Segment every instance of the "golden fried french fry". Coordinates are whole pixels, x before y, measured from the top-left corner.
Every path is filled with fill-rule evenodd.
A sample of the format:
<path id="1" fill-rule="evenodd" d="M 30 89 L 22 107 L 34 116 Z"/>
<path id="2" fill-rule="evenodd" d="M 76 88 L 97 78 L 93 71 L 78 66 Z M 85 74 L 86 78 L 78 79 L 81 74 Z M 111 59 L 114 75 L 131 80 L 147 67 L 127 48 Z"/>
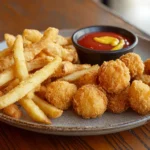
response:
<path id="1" fill-rule="evenodd" d="M 28 113 L 28 114 L 33 120 L 43 123 L 50 124 L 51 122 L 50 121 L 46 116 L 41 109 L 38 109 L 40 108 L 36 105 L 35 104 L 30 98 L 24 97 L 26 98 L 24 98 L 18 102 L 24 107 L 24 108 Z"/>
<path id="2" fill-rule="evenodd" d="M 21 111 L 16 104 L 12 104 L 6 107 L 2 110 L 4 114 L 5 114 L 14 118 L 19 119 L 21 117 L 22 113 Z M 10 83 L 9 84 L 7 87 L 2 90 L 3 94 L 5 94 L 19 84 L 19 80 L 17 79 L 14 80 Z"/>
<path id="3" fill-rule="evenodd" d="M 46 49 L 43 49 L 43 51 L 49 55 L 54 57 L 57 56 L 61 57 L 63 59 L 61 60 L 67 61 L 74 62 L 74 61 L 76 58 L 77 53 L 76 50 L 72 49 L 66 49 L 61 46 L 61 45 L 51 42 L 50 42 Z"/>
<path id="4" fill-rule="evenodd" d="M 90 68 L 78 71 L 77 71 L 73 73 L 63 77 L 57 80 L 64 80 L 70 82 L 76 81 L 78 79 L 82 76 L 90 71 L 98 70 L 99 69 L 99 65 L 95 65 L 91 67 Z"/>
<path id="5" fill-rule="evenodd" d="M 86 69 L 91 67 L 91 65 L 87 64 L 74 64 L 68 61 L 63 61 L 61 65 L 58 70 L 57 70 L 53 76 L 54 77 L 58 78 L 59 76 L 59 78 L 67 75 L 77 71 Z"/>
<path id="6" fill-rule="evenodd" d="M 24 51 L 25 59 L 26 61 L 30 61 L 34 59 L 34 57 L 38 54 L 44 49 L 48 47 L 49 47 L 50 42 L 55 41 L 58 34 L 58 29 L 54 28 L 48 28 L 44 33 L 44 34 L 40 41 L 36 43 L 31 44 L 25 47 Z M 1 72 L 6 69 L 10 67 L 10 66 L 14 64 L 14 62 L 13 55 L 11 54 L 9 55 L 4 58 L 0 58 L 0 72 Z"/>
<path id="7" fill-rule="evenodd" d="M 19 79 L 15 78 L 17 79 L 15 79 L 10 82 L 9 83 L 6 87 L 2 89 L 2 92 L 5 94 L 11 90 L 16 86 L 19 84 Z"/>
<path id="8" fill-rule="evenodd" d="M 27 78 L 29 74 L 28 73 L 28 72 L 25 60 L 23 50 L 24 52 L 23 45 L 23 41 L 21 36 L 17 36 L 13 49 L 14 53 L 14 59 L 16 67 L 16 71 L 15 71 L 17 74 L 17 76 L 20 80 L 21 81 Z M 31 98 L 30 100 L 30 94 L 33 91 L 29 92 L 26 96 L 19 100 L 19 102 L 27 112 L 30 117 L 34 120 L 38 122 L 47 123 L 45 124 L 50 124 L 50 122 L 46 115 L 43 112 L 32 100 Z"/>
<path id="9" fill-rule="evenodd" d="M 72 45 L 72 41 L 71 37 L 66 37 L 67 42 L 68 40 L 68 45 Z"/>
<path id="10" fill-rule="evenodd" d="M 7 69 L 3 72 L 0 74 L 0 86 L 2 86 L 13 79 L 14 79 L 14 66 L 11 67 Z"/>
<path id="11" fill-rule="evenodd" d="M 39 57 L 27 63 L 27 67 L 29 72 L 40 68 L 44 66 L 50 62 L 54 59 L 54 57 L 46 56 L 44 57 Z"/>
<path id="12" fill-rule="evenodd" d="M 16 104 L 12 104 L 8 106 L 2 110 L 3 113 L 14 118 L 19 119 L 21 117 L 22 113 L 19 109 L 17 105 Z"/>
<path id="13" fill-rule="evenodd" d="M 0 52 L 0 57 L 4 57 L 3 58 L 10 54 L 12 51 L 12 49 L 11 48 L 7 48 L 1 51 Z"/>
<path id="14" fill-rule="evenodd" d="M 31 43 L 32 45 L 32 42 L 24 38 L 23 39 L 23 43 L 24 47 L 29 46 Z"/>
<path id="15" fill-rule="evenodd" d="M 23 51 L 24 51 L 23 45 L 23 41 L 22 36 L 18 35 L 16 38 L 16 40 L 13 47 L 14 56 L 15 66 L 15 70 L 17 71 L 15 71 L 17 78 L 18 76 L 21 82 L 24 78 L 28 77 L 28 72 L 25 60 Z"/>
<path id="16" fill-rule="evenodd" d="M 7 34 L 4 34 L 4 38 L 6 42 L 8 47 L 11 48 L 13 45 L 16 39 L 17 38 L 13 35 L 9 34 L 5 33 Z"/>
<path id="17" fill-rule="evenodd" d="M 58 35 L 55 42 L 56 43 L 63 46 L 64 45 L 68 45 L 68 40 L 64 37 L 60 35 Z"/>
<path id="18" fill-rule="evenodd" d="M 51 57 L 48 56 L 46 57 L 37 58 L 29 62 L 27 62 L 27 68 L 29 72 L 37 69 L 41 68 L 53 60 L 55 58 Z M 14 79 L 15 78 L 14 67 L 15 66 L 11 66 L 11 67 L 7 69 L 0 74 L 0 86 L 2 86 L 6 84 L 8 82 Z"/>
<path id="19" fill-rule="evenodd" d="M 45 114 L 51 118 L 57 118 L 61 116 L 63 112 L 63 111 L 53 106 L 47 102 L 48 101 L 43 100 L 37 96 L 35 95 L 34 94 L 33 100 L 43 111 Z"/>
<path id="20" fill-rule="evenodd" d="M 38 55 L 37 54 L 35 58 L 42 57 L 46 57 L 47 55 L 45 52 L 41 51 Z"/>
<path id="21" fill-rule="evenodd" d="M 23 38 L 27 39 L 27 40 L 32 42 L 33 43 L 39 42 L 41 39 L 43 35 L 42 33 L 37 30 L 31 29 L 25 29 L 23 32 Z"/>
<path id="22" fill-rule="evenodd" d="M 25 95 L 31 91 L 45 80 L 55 72 L 61 63 L 61 58 L 57 57 L 53 60 L 53 61 L 45 66 L 41 69 L 37 71 L 32 75 L 28 77 L 28 78 L 21 82 L 20 83 L 20 84 L 6 94 L 0 97 L 0 109 L 2 109 L 8 106 L 9 105 L 14 103 L 25 96 Z"/>

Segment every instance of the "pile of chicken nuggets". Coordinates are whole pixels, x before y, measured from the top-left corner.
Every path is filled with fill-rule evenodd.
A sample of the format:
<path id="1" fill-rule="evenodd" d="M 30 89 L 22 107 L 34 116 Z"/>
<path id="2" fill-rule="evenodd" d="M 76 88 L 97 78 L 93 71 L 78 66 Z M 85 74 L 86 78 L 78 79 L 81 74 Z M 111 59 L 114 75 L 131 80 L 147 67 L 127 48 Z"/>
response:
<path id="1" fill-rule="evenodd" d="M 58 29 L 49 27 L 43 34 L 37 30 L 31 29 L 25 29 L 21 35 L 14 36 L 10 34 L 5 34 L 5 38 L 8 48 L 7 48 L 0 52 L 0 108 L 5 114 L 17 119 L 21 118 L 22 113 L 18 106 L 21 105 L 32 119 L 37 122 L 48 124 L 50 124 L 50 118 L 57 118 L 61 116 L 65 110 L 72 109 L 75 113 L 84 118 L 95 118 L 104 114 L 104 112 L 109 111 L 113 113 L 121 113 L 125 111 L 129 108 L 131 108 L 139 114 L 142 115 L 146 115 L 150 113 L 150 59 L 143 62 L 140 56 L 135 53 L 128 53 L 115 60 L 106 61 L 101 65 L 80 64 L 76 50 L 74 47 L 70 38 L 62 36 L 58 34 Z"/>

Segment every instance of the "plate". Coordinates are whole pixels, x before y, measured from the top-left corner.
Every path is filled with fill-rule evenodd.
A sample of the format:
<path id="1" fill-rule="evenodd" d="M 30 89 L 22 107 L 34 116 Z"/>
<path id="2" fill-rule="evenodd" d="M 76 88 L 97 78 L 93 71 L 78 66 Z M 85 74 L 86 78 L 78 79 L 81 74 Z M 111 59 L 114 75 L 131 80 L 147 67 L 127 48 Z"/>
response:
<path id="1" fill-rule="evenodd" d="M 28 130 L 46 134 L 65 135 L 99 135 L 104 134 L 113 133 L 126 130 L 140 126 L 146 123 L 150 120 L 150 115 L 145 116 L 141 116 L 131 110 L 129 110 L 123 113 L 119 114 L 114 114 L 109 112 L 105 112 L 103 116 L 95 119 L 83 119 L 75 114 L 72 110 L 69 110 L 65 111 L 61 117 L 56 119 L 52 119 L 52 125 L 47 125 L 34 122 L 30 119 L 24 110 L 20 107 L 20 108 L 23 112 L 23 115 L 21 119 L 15 119 L 8 116 L 4 114 L 0 113 L 0 119 L 1 121 L 16 127 Z M 139 43 L 135 49 L 135 52 L 139 54 L 142 58 L 144 60 L 148 58 L 150 58 L 150 41 L 147 40 L 143 38 L 139 37 Z M 61 29 L 60 34 L 64 36 L 71 36 L 72 34 L 75 30 L 62 30 Z M 0 45 L 0 49 L 2 49 L 6 47 L 5 42 L 1 42 Z"/>

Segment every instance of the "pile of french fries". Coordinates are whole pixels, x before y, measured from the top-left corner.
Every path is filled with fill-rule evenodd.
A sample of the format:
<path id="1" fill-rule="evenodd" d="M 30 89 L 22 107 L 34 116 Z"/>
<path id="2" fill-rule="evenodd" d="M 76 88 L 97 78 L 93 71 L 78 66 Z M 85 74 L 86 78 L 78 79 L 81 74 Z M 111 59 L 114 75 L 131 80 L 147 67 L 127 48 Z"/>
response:
<path id="1" fill-rule="evenodd" d="M 75 50 L 71 44 L 71 39 L 63 37 L 58 34 L 58 29 L 49 27 L 43 34 L 37 30 L 29 29 L 25 29 L 21 35 L 14 36 L 10 34 L 5 34 L 4 37 L 8 47 L 0 52 L 0 110 L 7 115 L 18 119 L 22 117 L 22 113 L 18 106 L 21 105 L 30 117 L 36 122 L 48 124 L 52 124 L 49 118 L 56 118 L 62 115 L 63 111 L 53 106 L 35 94 L 35 92 L 39 90 L 41 86 L 41 84 L 52 77 L 57 77 L 61 74 L 59 73 L 58 68 L 62 67 L 66 60 L 67 64 L 71 65 L 78 62 L 78 58 L 77 54 Z M 78 66 L 75 66 L 77 71 Z M 90 66 L 85 66 L 86 69 Z"/>

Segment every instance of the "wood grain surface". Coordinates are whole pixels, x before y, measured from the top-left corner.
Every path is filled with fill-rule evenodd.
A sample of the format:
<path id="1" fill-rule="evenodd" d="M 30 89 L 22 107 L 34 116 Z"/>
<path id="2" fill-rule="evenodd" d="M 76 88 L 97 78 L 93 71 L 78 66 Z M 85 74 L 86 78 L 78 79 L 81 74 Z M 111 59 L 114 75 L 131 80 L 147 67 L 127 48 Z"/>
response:
<path id="1" fill-rule="evenodd" d="M 34 28 L 39 30 L 43 30 L 49 26 L 53 26 L 61 29 L 66 28 L 78 28 L 90 25 L 100 24 L 120 26 L 131 30 L 136 33 L 141 35 L 146 36 L 146 35 L 134 27 L 124 21 L 120 18 L 114 15 L 109 11 L 102 6 L 95 3 L 91 0 L 62 0 L 64 1 L 56 0 L 29 0 L 31 1 L 23 0 L 0 0 L 0 40 L 3 40 L 3 34 L 5 33 L 20 34 L 24 28 Z M 40 134 L 16 128 L 0 122 L 0 150 L 146 150 L 150 149 L 150 123 L 141 127 L 131 130 L 118 133 L 100 136 L 82 136 L 84 137 L 76 136 L 57 136 Z"/>

